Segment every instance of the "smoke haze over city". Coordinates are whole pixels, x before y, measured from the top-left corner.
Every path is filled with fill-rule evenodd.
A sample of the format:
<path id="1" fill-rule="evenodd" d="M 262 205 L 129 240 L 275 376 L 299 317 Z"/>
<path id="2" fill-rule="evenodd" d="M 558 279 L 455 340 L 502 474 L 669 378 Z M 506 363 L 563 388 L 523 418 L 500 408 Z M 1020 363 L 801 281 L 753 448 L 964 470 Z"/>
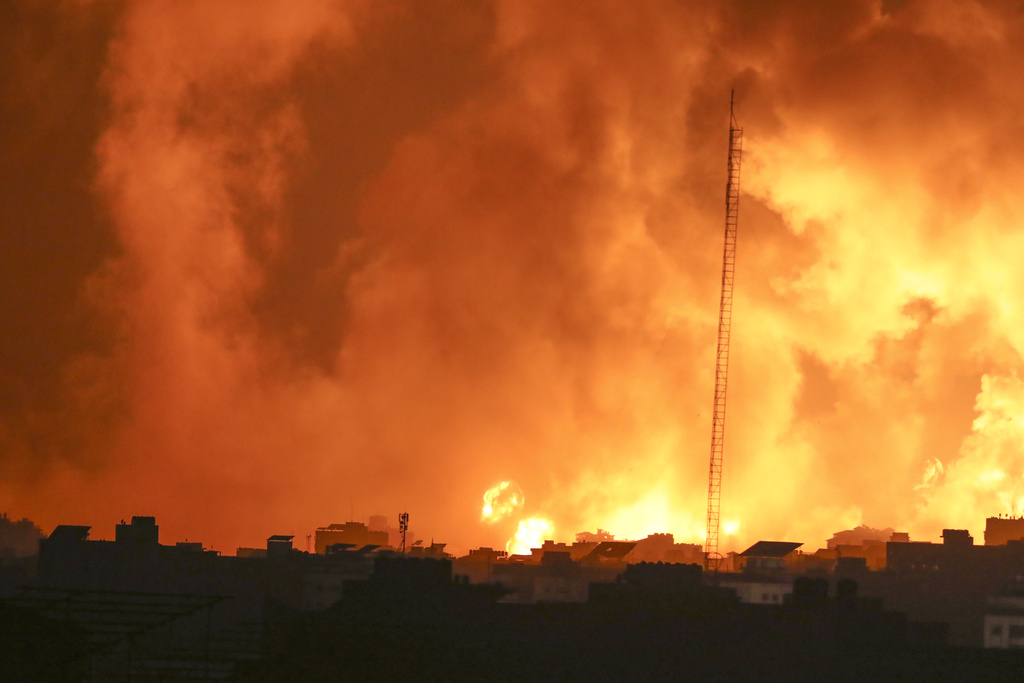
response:
<path id="1" fill-rule="evenodd" d="M 2 127 L 0 131 L 0 508 L 49 528 L 59 523 L 108 526 L 133 514 L 158 516 L 166 537 L 193 537 L 226 552 L 276 533 L 305 534 L 328 522 L 409 511 L 412 530 L 459 548 L 505 545 L 525 527 L 561 541 L 599 527 L 624 538 L 671 531 L 681 543 L 704 541 L 730 92 L 745 136 L 722 501 L 723 549 L 739 549 L 763 537 L 819 546 L 835 531 L 863 524 L 932 539 L 945 527 L 978 529 L 985 516 L 1024 510 L 1024 268 L 1023 124 L 1024 12 L 1013 2 L 908 1 L 560 2 L 71 1 L 44 3 L 24 0 L 0 8 Z"/>

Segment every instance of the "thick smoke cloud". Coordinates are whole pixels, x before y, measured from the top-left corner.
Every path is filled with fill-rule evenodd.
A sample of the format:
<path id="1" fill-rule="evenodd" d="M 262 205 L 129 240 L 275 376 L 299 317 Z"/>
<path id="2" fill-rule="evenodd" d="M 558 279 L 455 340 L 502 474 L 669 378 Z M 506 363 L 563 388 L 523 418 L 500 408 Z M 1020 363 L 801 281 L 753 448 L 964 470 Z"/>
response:
<path id="1" fill-rule="evenodd" d="M 1009 3 L 872 2 L 596 3 L 295 3 L 261 2 L 70 3 L 53 10 L 22 3 L 9 30 L 24 36 L 3 83 L 21 123 L 4 132 L 3 148 L 43 149 L 36 110 L 75 124 L 55 164 L 84 183 L 29 172 L 20 205 L 42 228 L 17 232 L 18 215 L 3 217 L 24 243 L 3 288 L 38 306 L 4 309 L 5 327 L 29 329 L 38 343 L 6 341 L 0 439 L 4 506 L 43 523 L 92 523 L 98 533 L 130 514 L 156 514 L 171 540 L 191 535 L 224 550 L 355 516 L 409 510 L 415 530 L 456 546 L 505 545 L 519 521 L 490 525 L 480 520 L 480 495 L 499 480 L 515 480 L 525 492 L 524 517 L 548 519 L 560 539 L 600 526 L 624 537 L 665 530 L 699 543 L 703 532 L 722 230 L 729 90 L 746 133 L 723 503 L 729 549 L 766 537 L 820 544 L 834 531 L 863 523 L 933 539 L 944 526 L 972 527 L 1021 505 L 1021 276 L 1011 257 L 1020 249 L 1021 96 L 1010 86 L 1019 72 L 1022 17 Z M 50 57 L 48 76 L 91 104 L 86 113 L 33 87 L 39 55 Z M 67 34 L 92 49 L 89 67 L 70 68 L 42 37 Z M 54 192 L 81 207 L 50 214 L 32 197 Z M 64 232 L 83 246 L 66 254 L 45 248 Z M 60 331 L 30 322 L 78 314 Z M 60 294 L 27 296 L 42 284 Z"/>

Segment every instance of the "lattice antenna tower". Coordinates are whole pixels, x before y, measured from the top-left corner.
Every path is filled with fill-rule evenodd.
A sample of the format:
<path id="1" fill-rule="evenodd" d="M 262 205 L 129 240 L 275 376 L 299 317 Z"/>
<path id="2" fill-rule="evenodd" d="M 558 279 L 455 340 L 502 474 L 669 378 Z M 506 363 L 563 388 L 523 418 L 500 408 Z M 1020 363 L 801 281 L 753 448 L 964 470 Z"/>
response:
<path id="1" fill-rule="evenodd" d="M 409 515 L 406 511 L 399 514 L 399 529 L 401 536 L 400 553 L 404 555 L 407 551 L 407 535 L 409 523 Z"/>
<path id="2" fill-rule="evenodd" d="M 734 90 L 730 99 L 730 120 L 725 228 L 719 319 L 716 352 L 715 381 L 708 492 L 706 540 L 704 558 L 705 569 L 717 571 L 722 557 L 718 550 L 719 542 L 720 511 L 726 408 L 727 384 L 735 270 L 743 131 L 737 124 L 734 111 Z"/>

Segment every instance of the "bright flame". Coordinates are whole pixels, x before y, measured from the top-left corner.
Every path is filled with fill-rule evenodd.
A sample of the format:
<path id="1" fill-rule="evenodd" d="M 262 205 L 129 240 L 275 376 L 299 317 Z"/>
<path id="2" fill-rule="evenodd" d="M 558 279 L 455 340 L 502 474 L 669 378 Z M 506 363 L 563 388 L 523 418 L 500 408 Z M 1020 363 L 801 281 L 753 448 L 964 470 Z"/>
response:
<path id="1" fill-rule="evenodd" d="M 663 488 L 657 488 L 634 500 L 619 507 L 603 520 L 597 520 L 600 525 L 615 532 L 618 537 L 636 540 L 641 539 L 652 533 L 671 531 L 676 537 L 676 542 L 701 541 L 706 533 L 704 520 L 694 517 L 685 510 L 680 508 L 668 490 Z"/>
<path id="2" fill-rule="evenodd" d="M 525 498 L 521 488 L 514 481 L 503 481 L 484 493 L 484 503 L 481 515 L 482 519 L 490 523 L 496 522 L 521 510 L 525 502 Z"/>
<path id="3" fill-rule="evenodd" d="M 529 554 L 532 548 L 540 547 L 545 537 L 550 538 L 553 534 L 554 526 L 548 519 L 540 517 L 533 517 L 520 521 L 515 536 L 506 544 L 506 549 L 509 554 Z"/>
<path id="4" fill-rule="evenodd" d="M 738 520 L 723 520 L 721 528 L 723 534 L 727 536 L 733 536 L 739 531 L 740 523 Z"/>

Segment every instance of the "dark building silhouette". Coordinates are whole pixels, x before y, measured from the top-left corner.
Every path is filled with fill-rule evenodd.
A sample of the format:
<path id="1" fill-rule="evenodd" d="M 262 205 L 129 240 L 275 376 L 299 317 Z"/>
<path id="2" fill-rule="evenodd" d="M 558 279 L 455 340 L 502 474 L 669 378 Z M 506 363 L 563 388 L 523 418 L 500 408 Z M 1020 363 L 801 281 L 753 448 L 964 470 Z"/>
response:
<path id="1" fill-rule="evenodd" d="M 453 567 L 456 574 L 467 577 L 471 583 L 486 583 L 492 580 L 492 570 L 495 565 L 506 562 L 508 558 L 508 552 L 487 547 L 482 547 L 475 549 L 471 549 L 467 555 L 453 560 Z"/>
<path id="2" fill-rule="evenodd" d="M 984 535 L 984 545 L 1005 545 L 1011 541 L 1019 541 L 1024 540 L 1024 517 L 1001 517 L 987 517 Z"/>
<path id="3" fill-rule="evenodd" d="M 1024 542 L 978 546 L 965 530 L 944 530 L 941 543 L 888 542 L 886 569 L 872 571 L 864 557 L 838 556 L 828 568 L 813 564 L 818 556 L 798 553 L 799 543 L 761 541 L 734 557 L 742 571 L 705 574 L 697 563 L 629 563 L 641 542 L 579 540 L 571 545 L 547 541 L 527 555 L 512 556 L 486 547 L 452 560 L 441 543 L 414 546 L 406 556 L 367 545 L 332 543 L 323 554 L 295 550 L 291 535 L 274 535 L 247 556 L 224 557 L 192 541 L 163 546 L 154 517 L 135 517 L 117 526 L 114 541 L 91 541 L 86 526 L 62 525 L 40 544 L 38 579 L 0 602 L 0 616 L 24 623 L 25 632 L 42 633 L 38 652 L 58 652 L 62 670 L 101 680 L 201 678 L 247 680 L 466 680 L 505 670 L 527 680 L 922 680 L 1004 679 L 1024 667 L 1024 609 Z M 670 535 L 649 535 L 645 552 L 663 555 L 676 545 Z M 32 648 L 0 623 L 0 646 L 28 652 Z M 875 539 L 864 538 L 861 547 L 874 547 Z M 30 680 L 47 680 L 30 669 Z"/>
<path id="4" fill-rule="evenodd" d="M 272 535 L 267 539 L 266 556 L 269 558 L 275 558 L 286 557 L 291 554 L 293 550 L 293 540 L 294 536 L 290 535 Z"/>
<path id="5" fill-rule="evenodd" d="M 115 542 L 140 547 L 156 547 L 159 543 L 159 528 L 154 517 L 142 516 L 133 516 L 130 524 L 121 523 L 116 525 L 115 532 Z"/>
<path id="6" fill-rule="evenodd" d="M 1011 540 L 1004 545 L 976 545 L 968 530 L 945 529 L 942 533 L 942 543 L 912 542 L 887 544 L 887 569 L 883 572 L 872 572 L 861 580 L 862 593 L 878 596 L 894 607 L 919 620 L 948 623 L 951 642 L 956 645 L 981 648 L 986 642 L 985 615 L 990 612 L 993 598 L 1018 591 L 1024 572 L 1024 542 Z"/>
<path id="7" fill-rule="evenodd" d="M 26 518 L 19 521 L 10 520 L 5 512 L 0 517 L 0 598 L 10 595 L 17 586 L 34 580 L 37 570 L 37 558 L 42 532 L 35 524 Z"/>
<path id="8" fill-rule="evenodd" d="M 742 605 L 731 590 L 708 584 L 699 565 L 641 563 L 629 566 L 616 582 L 591 584 L 586 602 L 519 604 L 502 602 L 502 588 L 470 584 L 453 575 L 451 561 L 380 556 L 369 579 L 346 587 L 343 598 L 324 612 L 294 613 L 277 624 L 280 631 L 267 638 L 262 661 L 242 671 L 242 678 L 255 681 L 368 680 L 479 680 L 508 676 L 533 681 L 698 680 L 814 680 L 847 681 L 884 680 L 1013 680 L 1024 660 L 1020 653 L 957 649 L 946 646 L 942 629 L 916 625 L 900 613 L 880 608 L 878 601 L 861 597 L 854 581 L 838 581 L 834 591 L 825 579 L 799 579 L 785 605 Z M 548 564 L 568 566 L 573 560 L 552 549 Z"/>
<path id="9" fill-rule="evenodd" d="M 649 562 L 690 563 L 699 564 L 703 562 L 703 547 L 699 544 L 676 543 L 673 534 L 667 533 L 655 533 L 635 542 L 635 549 L 625 558 L 631 563 Z"/>
<path id="10" fill-rule="evenodd" d="M 834 549 L 840 546 L 861 546 L 867 541 L 871 541 L 884 543 L 890 541 L 896 532 L 891 528 L 879 530 L 864 525 L 860 525 L 852 529 L 836 532 L 833 535 L 827 542 L 827 549 Z"/>
<path id="11" fill-rule="evenodd" d="M 974 540 L 967 530 L 944 529 L 942 533 L 943 544 L 935 544 L 927 542 L 887 543 L 887 567 L 895 571 L 907 571 L 920 569 L 964 571 L 982 570 L 989 559 L 975 552 Z"/>
<path id="12" fill-rule="evenodd" d="M 642 539 L 634 541 L 620 541 L 634 544 L 634 548 L 625 559 L 630 563 L 651 562 L 692 563 L 703 563 L 703 548 L 700 544 L 676 543 L 672 533 L 653 533 Z M 574 559 L 578 559 L 588 553 L 600 543 L 616 541 L 614 535 L 599 528 L 595 532 L 581 532 L 576 534 L 576 541 L 570 549 Z"/>
<path id="13" fill-rule="evenodd" d="M 509 562 L 497 565 L 493 572 L 493 577 L 496 582 L 509 592 L 503 599 L 510 602 L 525 603 L 581 603 L 586 601 L 588 596 L 589 580 L 584 577 L 583 569 L 580 564 L 572 559 L 568 551 L 548 550 L 541 557 L 539 563 Z"/>
<path id="14" fill-rule="evenodd" d="M 455 559 L 453 563 L 455 573 L 474 583 L 498 583 L 504 588 L 503 602 L 533 604 L 539 602 L 585 602 L 590 586 L 598 582 L 613 582 L 629 566 L 626 559 L 635 547 L 636 543 L 619 541 L 589 542 L 577 542 L 569 545 L 548 540 L 539 548 L 531 549 L 530 555 L 512 555 L 489 548 L 472 549 L 468 555 Z"/>
<path id="15" fill-rule="evenodd" d="M 26 517 L 18 521 L 10 519 L 6 513 L 1 513 L 0 518 L 0 560 L 7 558 L 21 558 L 35 556 L 38 552 L 38 544 L 43 535 L 40 529 Z"/>
<path id="16" fill-rule="evenodd" d="M 796 567 L 797 571 L 811 571 L 822 570 L 830 572 L 849 572 L 853 568 L 861 567 L 876 571 L 885 569 L 887 556 L 886 543 L 891 542 L 909 542 L 909 535 L 904 532 L 895 532 L 891 528 L 877 529 L 861 525 L 852 529 L 837 532 L 827 541 L 827 546 L 801 558 Z"/>
<path id="17" fill-rule="evenodd" d="M 159 528 L 152 517 L 133 517 L 130 524 L 118 524 L 114 541 L 90 541 L 88 526 L 59 525 L 40 545 L 38 580 L 8 599 L 9 605 L 38 610 L 39 616 L 72 622 L 88 635 L 90 649 L 88 653 L 93 670 L 112 680 L 128 680 L 129 673 L 139 679 L 209 674 L 221 679 L 233 674 L 240 662 L 259 656 L 263 638 L 282 612 L 321 610 L 339 601 L 346 580 L 369 577 L 373 567 L 373 552 L 339 550 L 322 556 L 294 550 L 291 535 L 269 536 L 266 550 L 246 556 L 225 557 L 194 542 L 160 545 Z"/>
<path id="18" fill-rule="evenodd" d="M 413 557 L 424 558 L 447 559 L 451 559 L 451 555 L 445 551 L 446 543 L 431 542 L 429 545 L 423 545 L 421 542 L 417 541 L 407 550 L 407 554 Z"/>
<path id="19" fill-rule="evenodd" d="M 36 610 L 9 604 L 0 603 L 0 681 L 30 681 L 34 683 L 85 681 L 90 679 L 91 669 L 88 654 L 91 650 L 88 634 L 74 623 L 65 619 L 55 619 L 42 615 Z"/>
<path id="20" fill-rule="evenodd" d="M 389 537 L 386 525 L 386 519 L 384 519 L 384 529 L 372 530 L 362 523 L 352 521 L 341 524 L 331 524 L 326 527 L 318 528 L 315 533 L 315 552 L 321 554 L 326 553 L 329 547 L 336 544 L 344 544 L 354 547 L 360 547 L 369 545 L 380 547 L 389 545 Z M 379 525 L 382 520 L 378 517 L 374 521 Z"/>
<path id="21" fill-rule="evenodd" d="M 829 548 L 819 549 L 812 554 L 803 555 L 795 564 L 794 569 L 798 571 L 818 571 L 835 572 L 840 571 L 840 567 L 847 567 L 853 565 L 862 566 L 868 570 L 878 571 L 886 568 L 887 552 L 887 542 L 869 539 L 865 539 L 862 543 L 854 545 L 839 544 Z"/>

